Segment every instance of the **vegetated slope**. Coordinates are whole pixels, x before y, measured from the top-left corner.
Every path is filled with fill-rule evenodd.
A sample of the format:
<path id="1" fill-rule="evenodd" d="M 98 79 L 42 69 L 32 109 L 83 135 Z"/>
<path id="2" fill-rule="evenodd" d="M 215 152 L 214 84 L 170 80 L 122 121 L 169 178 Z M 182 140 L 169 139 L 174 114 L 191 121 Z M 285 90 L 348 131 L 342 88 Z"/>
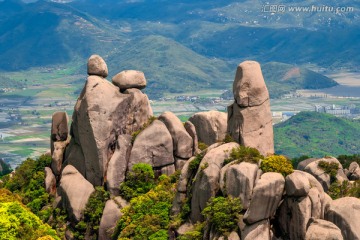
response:
<path id="1" fill-rule="evenodd" d="M 145 91 L 152 97 L 159 96 L 164 92 L 172 92 L 179 93 L 187 91 L 192 91 L 207 88 L 221 88 L 225 89 L 231 85 L 231 81 L 233 77 L 233 72 L 227 63 L 218 59 L 210 59 L 202 56 L 178 43 L 171 39 L 156 35 L 146 37 L 137 39 L 128 43 L 116 53 L 108 57 L 107 61 L 110 74 L 115 74 L 119 71 L 127 69 L 134 69 L 143 71 L 148 81 L 148 86 Z"/>
<path id="2" fill-rule="evenodd" d="M 337 156 L 342 154 L 347 155 L 359 153 L 360 145 L 360 122 L 343 118 L 339 118 L 328 114 L 313 112 L 301 112 L 288 120 L 275 126 L 274 128 L 275 148 L 276 153 L 286 155 L 290 157 L 298 157 L 302 155 L 306 155 L 314 157 L 322 157 L 326 155 Z"/>
<path id="3" fill-rule="evenodd" d="M 0 70 L 10 71 L 19 70 L 23 70 L 32 67 L 44 67 L 54 65 L 67 63 L 78 58 L 87 58 L 96 49 L 101 55 L 111 51 L 115 44 L 119 45 L 123 38 L 121 38 L 121 34 L 113 29 L 109 30 L 108 26 L 92 17 L 64 4 L 59 4 L 42 1 L 34 3 L 25 5 L 18 3 L 18 10 L 8 15 L 0 15 L 0 49 L 1 53 L 0 60 Z M 16 8 L 16 1 L 14 1 L 12 8 Z M 1 8 L 0 12 L 4 12 Z"/>
<path id="4" fill-rule="evenodd" d="M 268 88 L 270 92 L 270 96 L 273 98 L 281 97 L 281 95 L 294 91 L 298 89 L 317 89 L 333 87 L 339 84 L 331 79 L 323 75 L 303 67 L 299 67 L 287 64 L 275 62 L 270 62 L 262 66 L 262 72 Z"/>

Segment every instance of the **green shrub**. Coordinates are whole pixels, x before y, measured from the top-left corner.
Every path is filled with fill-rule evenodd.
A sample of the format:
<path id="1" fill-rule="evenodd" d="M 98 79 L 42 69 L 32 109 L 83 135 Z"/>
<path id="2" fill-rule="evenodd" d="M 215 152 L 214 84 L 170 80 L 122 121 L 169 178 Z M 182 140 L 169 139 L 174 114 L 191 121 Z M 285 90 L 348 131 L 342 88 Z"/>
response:
<path id="1" fill-rule="evenodd" d="M 216 231 L 224 235 L 227 235 L 238 228 L 237 222 L 239 221 L 239 215 L 242 209 L 242 207 L 240 199 L 229 196 L 226 198 L 221 196 L 219 197 L 211 198 L 206 206 L 202 212 L 202 214 L 206 217 L 206 221 L 214 227 L 215 227 Z"/>
<path id="2" fill-rule="evenodd" d="M 46 236 L 50 236 L 54 239 L 61 240 L 56 234 L 55 230 L 51 229 L 49 225 L 43 223 L 36 215 L 31 212 L 20 202 L 16 200 L 17 198 L 15 195 L 11 200 L 15 200 L 15 201 L 4 200 L 6 199 L 4 198 L 1 199 L 6 201 L 0 201 L 0 235 L 2 239 L 17 240 L 15 239 L 30 240 L 35 239 Z M 6 195 L 10 195 L 9 192 L 0 191 L 2 196 Z"/>
<path id="3" fill-rule="evenodd" d="M 284 177 L 292 173 L 293 171 L 293 167 L 290 161 L 285 157 L 281 155 L 274 155 L 272 156 L 266 157 L 261 163 L 261 169 L 264 173 L 267 172 L 274 172 L 281 173 Z"/>
<path id="4" fill-rule="evenodd" d="M 123 214 L 117 224 L 113 238 L 116 239 L 126 239 L 143 240 L 150 239 L 151 235 L 153 240 L 157 236 L 162 237 L 158 239 L 165 239 L 165 231 L 169 230 L 170 220 L 170 211 L 175 193 L 175 184 L 171 183 L 171 179 L 164 174 L 159 184 L 148 192 L 144 194 L 131 199 L 129 206 L 121 210 Z"/>
<path id="5" fill-rule="evenodd" d="M 260 159 L 263 159 L 263 157 L 257 149 L 249 147 L 241 146 L 232 149 L 230 155 L 228 159 L 225 159 L 223 165 L 225 165 L 231 162 L 235 161 L 238 163 L 243 162 L 258 163 Z"/>
<path id="6" fill-rule="evenodd" d="M 193 229 L 187 232 L 186 232 L 182 235 L 177 238 L 179 240 L 202 240 L 203 238 L 203 234 L 205 223 L 206 222 L 201 223 L 199 222 L 195 224 Z"/>
<path id="7" fill-rule="evenodd" d="M 198 168 L 202 160 L 205 155 L 205 151 L 202 151 L 202 152 L 196 155 L 194 160 L 191 161 L 189 165 L 189 169 L 192 171 L 197 171 Z"/>
<path id="8" fill-rule="evenodd" d="M 87 233 L 93 239 L 98 239 L 98 232 L 101 218 L 106 201 L 110 198 L 110 194 L 103 189 L 103 187 L 96 187 L 94 192 L 91 195 L 85 208 L 84 212 L 84 216 L 83 220 L 78 223 L 75 227 L 74 232 L 74 237 L 77 239 L 84 239 L 85 233 Z"/>
<path id="9" fill-rule="evenodd" d="M 339 164 L 335 162 L 319 161 L 318 163 L 318 167 L 322 169 L 327 174 L 330 176 L 331 182 L 334 182 L 336 178 L 337 172 L 339 168 Z"/>
<path id="10" fill-rule="evenodd" d="M 337 158 L 341 164 L 342 164 L 343 168 L 349 168 L 349 167 L 352 162 L 357 162 L 360 166 L 360 154 L 356 154 L 352 155 L 339 155 Z"/>
<path id="11" fill-rule="evenodd" d="M 209 146 L 204 143 L 200 141 L 198 143 L 198 148 L 202 151 L 203 151 L 208 148 L 208 147 Z"/>
<path id="12" fill-rule="evenodd" d="M 344 181 L 341 183 L 337 181 L 334 181 L 330 186 L 327 193 L 333 200 L 351 195 L 350 190 L 351 192 L 351 189 L 348 181 Z"/>
<path id="13" fill-rule="evenodd" d="M 235 141 L 232 136 L 231 136 L 228 134 L 227 133 L 223 141 L 224 142 L 226 143 L 235 142 Z"/>
<path id="14" fill-rule="evenodd" d="M 129 171 L 126 177 L 126 181 L 121 184 L 120 187 L 120 195 L 124 197 L 127 201 L 133 198 L 146 193 L 150 190 L 155 187 L 155 177 L 154 172 L 151 165 L 143 163 L 138 163 L 133 166 L 131 171 Z"/>
<path id="15" fill-rule="evenodd" d="M 20 195 L 24 204 L 25 204 L 30 208 L 32 212 L 40 216 L 40 210 L 45 206 L 50 203 L 52 199 L 45 189 L 44 178 L 45 180 L 44 168 L 50 165 L 51 161 L 51 157 L 47 155 L 42 155 L 36 160 L 29 158 L 23 162 L 20 166 L 16 168 L 15 174 L 5 182 L 4 186 L 11 191 Z"/>

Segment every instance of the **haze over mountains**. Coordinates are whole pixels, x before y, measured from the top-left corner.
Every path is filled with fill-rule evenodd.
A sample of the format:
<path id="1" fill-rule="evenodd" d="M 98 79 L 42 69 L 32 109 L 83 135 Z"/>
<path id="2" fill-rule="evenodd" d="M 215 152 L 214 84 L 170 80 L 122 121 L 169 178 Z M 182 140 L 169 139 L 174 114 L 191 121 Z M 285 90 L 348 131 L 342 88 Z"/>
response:
<path id="1" fill-rule="evenodd" d="M 334 68 L 346 67 L 355 70 L 359 64 L 360 30 L 359 4 L 355 1 L 342 1 L 340 5 L 335 1 L 304 1 L 297 3 L 290 1 L 280 1 L 286 6 L 309 6 L 313 5 L 346 6 L 354 7 L 354 11 L 336 14 L 332 12 L 312 13 L 299 12 L 269 13 L 262 10 L 267 4 L 263 1 L 191 1 L 187 0 L 165 1 L 91 1 L 80 0 L 76 1 L 38 1 L 27 4 L 19 0 L 3 0 L 0 4 L 0 71 L 16 71 L 32 68 L 82 62 L 93 53 L 98 53 L 114 65 L 109 67 L 110 75 L 114 75 L 119 69 L 137 68 L 144 71 L 151 85 L 155 86 L 157 90 L 176 92 L 179 88 L 177 82 L 182 81 L 181 87 L 183 91 L 196 88 L 228 86 L 233 77 L 233 66 L 245 59 L 252 59 L 264 63 L 272 61 L 298 65 L 311 64 L 319 67 Z M 78 72 L 84 72 L 82 67 Z"/>

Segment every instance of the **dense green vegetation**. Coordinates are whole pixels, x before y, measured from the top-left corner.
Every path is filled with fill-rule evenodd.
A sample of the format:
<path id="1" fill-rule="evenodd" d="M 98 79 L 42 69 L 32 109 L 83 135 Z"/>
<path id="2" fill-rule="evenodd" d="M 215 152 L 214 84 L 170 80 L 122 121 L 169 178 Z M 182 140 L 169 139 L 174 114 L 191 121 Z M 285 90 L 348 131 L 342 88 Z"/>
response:
<path id="1" fill-rule="evenodd" d="M 8 174 L 12 172 L 11 166 L 8 164 L 2 159 L 0 159 L 0 180 L 1 178 L 1 177 Z"/>
<path id="2" fill-rule="evenodd" d="M 103 189 L 103 187 L 96 187 L 95 192 L 91 195 L 87 204 L 84 211 L 84 215 L 83 220 L 78 223 L 75 227 L 73 231 L 74 237 L 79 240 L 86 239 L 85 236 L 87 236 L 87 239 L 98 239 L 98 232 L 101 218 L 106 201 L 110 198 L 110 194 Z"/>
<path id="3" fill-rule="evenodd" d="M 259 161 L 260 160 L 264 158 L 257 149 L 249 147 L 241 146 L 238 147 L 231 150 L 229 158 L 224 160 L 223 166 L 231 162 L 236 161 L 236 163 L 245 162 L 256 163 L 256 165 Z"/>
<path id="4" fill-rule="evenodd" d="M 286 157 L 279 155 L 275 155 L 267 157 L 261 161 L 261 163 L 260 167 L 263 172 L 275 172 L 280 173 L 285 177 L 293 172 L 293 167 L 290 160 L 289 161 Z"/>
<path id="5" fill-rule="evenodd" d="M 233 198 L 229 196 L 225 198 L 226 197 L 218 196 L 220 197 L 211 198 L 206 206 L 202 212 L 202 214 L 206 217 L 206 221 L 216 229 L 216 231 L 226 236 L 232 232 L 237 230 L 238 226 L 237 224 L 239 220 L 239 215 L 242 209 L 241 202 L 239 198 Z"/>
<path id="6" fill-rule="evenodd" d="M 343 118 L 339 118 L 329 114 L 313 112 L 301 112 L 285 122 L 275 125 L 274 130 L 275 146 L 275 150 L 277 154 L 285 155 L 292 158 L 304 155 L 307 155 L 315 157 L 323 157 L 327 155 L 333 156 L 354 154 L 358 153 L 360 146 L 359 142 L 360 134 L 360 122 L 356 120 L 351 120 Z"/>
<path id="7" fill-rule="evenodd" d="M 16 170 L 15 174 L 10 178 L 9 176 L 3 177 L 3 187 L 8 189 L 14 193 L 18 194 L 22 197 L 22 201 L 26 206 L 30 208 L 32 212 L 38 215 L 41 215 L 41 209 L 45 206 L 51 202 L 51 198 L 45 189 L 44 182 L 45 177 L 44 170 L 45 166 L 50 166 L 51 157 L 47 155 L 42 155 L 36 160 L 29 158 L 22 163 Z"/>
<path id="8" fill-rule="evenodd" d="M 18 195 L 14 194 L 9 191 L 5 189 L 1 188 L 0 191 L 0 233 L 1 239 L 15 240 L 18 239 L 31 240 L 36 239 L 42 237 L 47 237 L 47 239 L 56 239 L 61 240 L 56 236 L 56 231 L 52 229 L 49 225 L 45 224 L 33 213 L 25 206 L 21 203 L 21 199 Z"/>
<path id="9" fill-rule="evenodd" d="M 126 176 L 126 181 L 121 184 L 120 187 L 120 195 L 126 199 L 126 200 L 130 200 L 135 197 L 139 196 L 146 193 L 155 187 L 155 177 L 154 172 L 151 165 L 143 163 L 138 163 L 133 166 L 131 171 L 128 172 Z"/>
<path id="10" fill-rule="evenodd" d="M 171 178 L 163 175 L 158 178 L 158 184 L 152 189 L 146 193 L 135 197 L 130 200 L 130 205 L 122 210 L 123 215 L 118 222 L 116 230 L 114 234 L 114 239 L 125 240 L 125 239 L 144 240 L 148 239 L 151 240 L 164 240 L 168 239 L 168 230 L 170 226 L 170 211 L 175 193 L 175 185 L 171 180 Z"/>

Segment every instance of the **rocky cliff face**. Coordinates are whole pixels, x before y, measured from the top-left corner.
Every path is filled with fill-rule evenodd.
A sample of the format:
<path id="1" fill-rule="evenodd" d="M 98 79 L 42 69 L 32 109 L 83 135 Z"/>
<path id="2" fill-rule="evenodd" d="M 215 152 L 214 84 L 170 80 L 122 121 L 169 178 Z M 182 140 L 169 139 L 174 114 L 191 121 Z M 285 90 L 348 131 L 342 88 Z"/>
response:
<path id="1" fill-rule="evenodd" d="M 51 138 L 52 163 L 51 168 L 46 168 L 46 190 L 56 197 L 56 203 L 67 211 L 73 224 L 82 220 L 84 209 L 91 194 L 95 191 L 94 187 L 103 186 L 109 191 L 112 197 L 106 204 L 100 226 L 100 239 L 110 239 L 117 221 L 123 214 L 119 211 L 128 204 L 119 194 L 119 185 L 126 180 L 126 173 L 137 163 L 149 163 L 158 175 L 165 174 L 170 175 L 179 169 L 180 175 L 171 213 L 175 215 L 181 212 L 185 204 L 189 204 L 190 212 L 183 225 L 173 230 L 171 236 L 183 235 L 185 229 L 193 229 L 193 224 L 206 220 L 203 214 L 204 209 L 212 198 L 218 196 L 229 196 L 240 199 L 242 207 L 237 220 L 238 230 L 223 236 L 209 223 L 205 227 L 204 239 L 283 239 L 360 239 L 360 231 L 358 226 L 360 215 L 356 214 L 360 205 L 360 200 L 353 198 L 346 198 L 334 201 L 326 194 L 330 184 L 330 175 L 319 166 L 319 162 L 338 163 L 335 158 L 313 159 L 306 160 L 299 164 L 299 169 L 286 176 L 277 172 L 263 171 L 261 160 L 265 159 L 260 153 L 265 156 L 273 154 L 274 150 L 269 96 L 258 62 L 246 61 L 238 66 L 233 86 L 234 102 L 228 109 L 228 114 L 214 111 L 194 114 L 184 125 L 172 112 L 165 112 L 158 117 L 154 117 L 147 96 L 140 90 L 146 87 L 146 79 L 142 72 L 131 70 L 123 71 L 116 75 L 110 83 L 106 78 L 108 73 L 106 63 L 100 56 L 94 55 L 88 61 L 88 78 L 74 108 L 70 130 L 66 113 L 58 112 L 53 115 Z M 244 156 L 233 157 L 231 152 L 241 146 L 257 148 L 261 159 L 250 161 Z M 359 166 L 353 163 L 349 170 L 343 170 L 341 164 L 337 170 L 336 179 L 342 181 L 359 176 Z M 201 152 L 198 148 L 198 140 L 211 146 Z M 223 143 L 227 134 L 231 135 L 236 142 Z"/>

